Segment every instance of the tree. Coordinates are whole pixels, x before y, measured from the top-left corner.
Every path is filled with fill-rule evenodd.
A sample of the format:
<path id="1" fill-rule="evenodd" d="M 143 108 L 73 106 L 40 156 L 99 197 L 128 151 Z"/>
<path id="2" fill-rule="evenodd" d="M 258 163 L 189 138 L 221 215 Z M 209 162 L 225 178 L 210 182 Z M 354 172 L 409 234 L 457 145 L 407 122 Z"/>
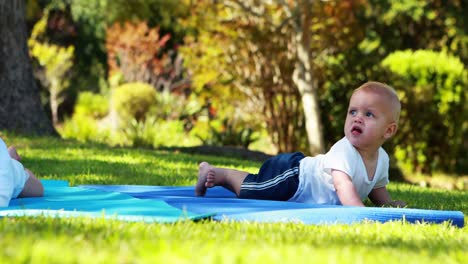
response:
<path id="1" fill-rule="evenodd" d="M 32 57 L 36 59 L 45 72 L 43 80 L 43 86 L 48 88 L 49 94 L 49 101 L 53 125 L 56 127 L 59 122 L 58 109 L 65 99 L 64 93 L 69 87 L 70 70 L 73 65 L 74 49 L 72 45 L 65 47 L 51 43 L 45 40 L 41 40 L 46 31 L 49 18 L 49 10 L 46 9 L 43 16 L 36 24 L 33 28 L 29 42 L 30 50 Z"/>
<path id="2" fill-rule="evenodd" d="M 308 139 L 311 153 L 316 154 L 322 153 L 324 149 L 323 135 L 320 116 L 320 109 L 318 105 L 317 83 L 314 79 L 311 60 L 310 56 L 311 52 L 311 36 L 312 12 L 310 6 L 310 0 L 302 0 L 297 2 L 295 6 L 291 6 L 287 4 L 283 4 L 283 8 L 285 8 L 289 14 L 297 14 L 297 18 L 292 17 L 287 19 L 293 22 L 293 26 L 295 30 L 293 36 L 294 40 L 297 59 L 293 75 L 293 79 L 301 95 Z"/>
<path id="3" fill-rule="evenodd" d="M 226 0 L 221 2 L 215 1 L 198 1 L 192 4 L 193 10 L 191 16 L 195 23 L 199 34 L 196 41 L 204 45 L 200 40 L 209 39 L 217 41 L 224 41 L 220 57 L 226 61 L 224 70 L 232 76 L 232 83 L 249 97 L 261 102 L 255 104 L 263 111 L 270 135 L 280 152 L 297 150 L 300 144 L 296 142 L 300 136 L 292 131 L 305 130 L 309 144 L 308 153 L 315 154 L 323 152 L 324 146 L 320 109 L 318 103 L 318 83 L 314 75 L 313 54 L 312 47 L 317 45 L 312 41 L 313 34 L 312 29 L 317 23 L 323 23 L 313 17 L 320 11 L 312 12 L 321 4 L 311 0 L 291 1 L 252 1 Z M 204 63 L 207 56 L 213 55 L 212 49 L 201 46 L 197 51 L 208 50 L 200 58 L 198 63 Z M 199 56 L 199 52 L 192 50 L 189 61 L 196 61 L 192 58 Z M 209 22 L 204 22 L 196 18 L 202 13 Z M 325 42 L 320 38 L 316 38 L 321 43 Z M 296 112 L 298 106 L 302 113 Z M 206 66 L 200 68 L 206 72 Z M 210 11 L 215 14 L 210 16 Z M 337 46 L 333 42 L 331 46 Z M 216 70 L 220 71 L 219 66 Z"/>
<path id="4" fill-rule="evenodd" d="M 165 47 L 170 38 L 169 33 L 161 37 L 158 27 L 152 28 L 148 27 L 146 22 L 141 21 L 133 23 L 127 22 L 122 25 L 119 23 L 115 23 L 106 30 L 106 47 L 108 54 L 108 60 L 109 74 L 110 78 L 116 75 L 122 75 L 125 82 L 142 82 L 150 84 L 159 91 L 173 92 L 182 91 L 188 87 L 189 80 L 184 77 L 184 71 L 181 58 L 177 54 L 174 56 L 175 51 L 164 52 Z"/>
<path id="5" fill-rule="evenodd" d="M 26 26 L 25 21 L 25 1 L 21 0 L 11 0 L 0 2 L 0 129 L 4 129 L 22 133 L 42 135 L 48 135 L 55 134 L 55 131 L 41 104 L 39 91 L 34 79 L 29 55 L 28 55 Z"/>
<path id="6" fill-rule="evenodd" d="M 276 24 L 270 22 L 271 15 L 269 11 L 262 15 L 248 15 L 238 4 L 231 1 L 223 1 L 217 4 L 210 1 L 198 1 L 192 4 L 192 12 L 188 20 L 197 31 L 193 38 L 186 38 L 186 47 L 181 49 L 187 66 L 191 71 L 194 91 L 222 110 L 238 105 L 235 111 L 228 111 L 229 119 L 239 118 L 250 126 L 256 127 L 256 123 L 263 122 L 274 145 L 279 152 L 286 152 L 299 149 L 300 141 L 304 132 L 302 107 L 300 96 L 292 80 L 295 54 L 288 49 L 289 36 L 276 31 Z"/>
<path id="7" fill-rule="evenodd" d="M 263 91 L 266 107 L 271 116 L 267 121 L 275 127 L 276 121 L 281 121 L 285 124 L 277 125 L 275 131 L 271 131 L 274 136 L 277 132 L 283 138 L 278 140 L 279 151 L 295 151 L 299 145 L 291 139 L 296 135 L 286 133 L 301 128 L 304 119 L 310 154 L 318 154 L 324 151 L 323 133 L 321 126 L 320 110 L 318 106 L 317 83 L 314 78 L 311 56 L 312 1 L 308 0 L 282 2 L 275 5 L 267 2 L 251 2 L 235 0 L 225 2 L 233 12 L 239 14 L 236 18 L 250 37 L 239 43 L 238 47 L 242 47 L 242 42 L 248 42 L 245 49 L 250 51 L 249 56 L 255 69 L 263 69 L 255 76 L 263 82 L 259 85 Z M 251 73 L 242 77 L 248 80 Z M 293 121 L 296 121 L 295 127 L 291 127 Z M 300 100 L 301 104 L 296 104 L 296 100 Z M 302 114 L 297 113 L 298 107 Z M 263 34 L 263 39 L 257 38 Z M 288 142 L 292 143 L 281 147 Z M 243 17 L 247 17 L 243 23 Z M 270 103 L 275 105 L 269 107 Z M 246 72 L 241 69 L 239 72 Z"/>
<path id="8" fill-rule="evenodd" d="M 73 81 L 78 84 L 79 89 L 85 89 L 97 91 L 100 84 L 99 83 L 107 73 L 107 52 L 105 46 L 107 28 L 117 22 L 124 22 L 147 21 L 149 27 L 154 27 L 157 25 L 161 31 L 161 35 L 171 33 L 171 38 L 166 46 L 166 49 L 172 48 L 174 44 L 179 42 L 182 34 L 183 28 L 175 21 L 179 13 L 184 11 L 184 6 L 179 3 L 181 1 L 165 0 L 134 0 L 130 1 L 124 0 L 74 0 L 72 1 L 53 1 L 62 4 L 66 3 L 74 22 L 78 25 L 76 40 L 74 44 L 76 61 L 74 68 L 78 71 Z M 94 90 L 89 88 L 94 86 Z"/>

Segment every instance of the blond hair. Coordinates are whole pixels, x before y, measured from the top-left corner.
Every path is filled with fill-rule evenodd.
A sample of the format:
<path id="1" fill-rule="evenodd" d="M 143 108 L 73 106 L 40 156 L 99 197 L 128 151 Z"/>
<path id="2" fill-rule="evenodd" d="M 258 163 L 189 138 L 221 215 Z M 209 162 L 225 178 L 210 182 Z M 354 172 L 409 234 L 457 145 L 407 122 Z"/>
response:
<path id="1" fill-rule="evenodd" d="M 401 110 L 401 104 L 398 96 L 395 90 L 390 86 L 386 84 L 374 81 L 370 81 L 363 84 L 359 87 L 353 91 L 353 94 L 357 92 L 358 91 L 370 92 L 378 94 L 382 96 L 386 99 L 387 99 L 393 113 L 393 117 L 395 122 L 398 122 Z"/>

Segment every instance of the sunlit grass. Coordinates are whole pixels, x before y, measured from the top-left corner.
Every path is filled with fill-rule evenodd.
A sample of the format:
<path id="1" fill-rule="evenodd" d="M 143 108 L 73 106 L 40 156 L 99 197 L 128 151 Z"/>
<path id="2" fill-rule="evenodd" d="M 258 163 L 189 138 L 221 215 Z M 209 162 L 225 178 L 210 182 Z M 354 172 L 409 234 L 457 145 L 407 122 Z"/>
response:
<path id="1" fill-rule="evenodd" d="M 216 165 L 237 168 L 254 172 L 259 163 L 242 161 L 234 158 L 196 155 L 160 150 L 121 148 L 113 148 L 102 145 L 85 144 L 51 138 L 40 138 L 36 139 L 14 138 L 6 138 L 7 144 L 14 144 L 23 158 L 22 163 L 39 177 L 43 179 L 54 179 L 58 178 L 69 181 L 71 185 L 86 184 L 129 184 L 152 185 L 192 185 L 196 182 L 198 163 L 205 160 Z"/>
<path id="2" fill-rule="evenodd" d="M 411 224 L 396 222 L 382 224 L 378 223 L 368 223 L 348 226 L 344 225 L 332 225 L 320 226 L 286 223 L 271 224 L 216 222 L 182 222 L 174 224 L 153 224 L 129 223 L 100 219 L 79 218 L 75 219 L 58 219 L 37 217 L 6 219 L 0 221 L 0 228 L 4 235 L 0 241 L 0 246 L 3 250 L 0 259 L 17 262 L 29 261 L 41 263 L 49 262 L 135 263 L 139 262 L 198 263 L 313 263 L 317 261 L 329 263 L 367 263 L 371 261 L 390 263 L 402 262 L 407 263 L 462 263 L 467 259 L 466 247 L 468 240 L 466 229 L 460 229 L 445 224 L 439 225 Z"/>
<path id="3" fill-rule="evenodd" d="M 173 224 L 133 223 L 102 219 L 74 218 L 19 217 L 0 219 L 0 263 L 20 263 L 25 262 L 44 263 L 258 263 L 465 263 L 468 259 L 468 227 L 458 228 L 449 225 L 409 224 L 404 222 L 378 223 L 366 223 L 351 225 L 324 225 L 320 226 L 291 223 L 261 224 L 257 223 L 204 221 L 198 222 L 185 221 Z M 195 184 L 198 164 L 203 159 L 215 164 L 254 172 L 260 164 L 231 157 L 194 155 L 175 151 L 121 148 L 112 148 L 101 145 L 85 144 L 53 138 L 28 138 L 1 135 L 5 142 L 16 145 L 23 158 L 23 163 L 41 178 L 68 180 L 72 185 L 87 184 L 191 185 Z M 393 197 L 407 201 L 412 208 L 458 210 L 468 215 L 468 192 L 423 188 L 416 185 L 391 182 L 389 189 Z"/>

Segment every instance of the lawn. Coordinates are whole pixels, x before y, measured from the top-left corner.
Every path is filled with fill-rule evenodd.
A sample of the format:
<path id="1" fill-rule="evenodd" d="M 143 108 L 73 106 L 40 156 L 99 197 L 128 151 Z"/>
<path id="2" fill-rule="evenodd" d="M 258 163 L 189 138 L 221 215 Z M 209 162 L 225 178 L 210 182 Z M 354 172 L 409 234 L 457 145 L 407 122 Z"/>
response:
<path id="1" fill-rule="evenodd" d="M 59 219 L 40 217 L 32 218 L 0 218 L 0 263 L 159 263 L 367 263 L 374 261 L 385 263 L 466 263 L 468 259 L 468 228 L 458 228 L 448 225 L 410 224 L 403 222 L 319 226 L 290 223 L 264 224 L 203 221 L 199 222 L 186 221 L 173 224 L 128 223 L 112 220 L 83 218 Z M 254 172 L 260 164 L 230 157 L 187 154 L 175 151 L 120 148 L 112 148 L 100 145 L 86 144 L 51 138 L 30 138 L 1 135 L 8 145 L 14 143 L 23 157 L 23 163 L 40 178 L 68 180 L 73 185 L 88 184 L 192 185 L 196 182 L 197 164 L 203 159 L 215 164 Z M 391 182 L 389 189 L 393 197 L 407 201 L 412 208 L 459 210 L 468 215 L 468 192 L 424 188 L 413 185 Z"/>

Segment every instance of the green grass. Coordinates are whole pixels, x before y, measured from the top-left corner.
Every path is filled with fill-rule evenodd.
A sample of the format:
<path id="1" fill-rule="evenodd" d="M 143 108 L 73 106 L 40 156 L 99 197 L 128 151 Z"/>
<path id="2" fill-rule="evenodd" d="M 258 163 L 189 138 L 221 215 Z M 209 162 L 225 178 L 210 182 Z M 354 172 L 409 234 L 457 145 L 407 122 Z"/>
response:
<path id="1" fill-rule="evenodd" d="M 456 228 L 449 225 L 410 224 L 403 222 L 319 226 L 288 223 L 268 224 L 206 221 L 196 222 L 185 221 L 174 224 L 129 223 L 112 220 L 82 218 L 60 219 L 39 217 L 0 218 L 0 263 L 188 263 L 368 263 L 372 261 L 382 263 L 465 263 L 468 259 L 468 228 Z M 66 141 L 50 138 L 29 138 L 1 135 L 8 145 L 14 143 L 23 157 L 23 163 L 41 178 L 69 180 L 72 185 L 85 184 L 143 184 L 166 185 L 192 185 L 196 182 L 197 164 L 204 159 L 214 164 L 250 171 L 254 171 L 261 164 L 228 157 L 193 155 L 167 151 L 117 148 Z M 412 208 L 459 210 L 468 215 L 468 192 L 450 191 L 424 188 L 413 185 L 391 182 L 389 189 L 394 198 L 406 200 Z"/>

